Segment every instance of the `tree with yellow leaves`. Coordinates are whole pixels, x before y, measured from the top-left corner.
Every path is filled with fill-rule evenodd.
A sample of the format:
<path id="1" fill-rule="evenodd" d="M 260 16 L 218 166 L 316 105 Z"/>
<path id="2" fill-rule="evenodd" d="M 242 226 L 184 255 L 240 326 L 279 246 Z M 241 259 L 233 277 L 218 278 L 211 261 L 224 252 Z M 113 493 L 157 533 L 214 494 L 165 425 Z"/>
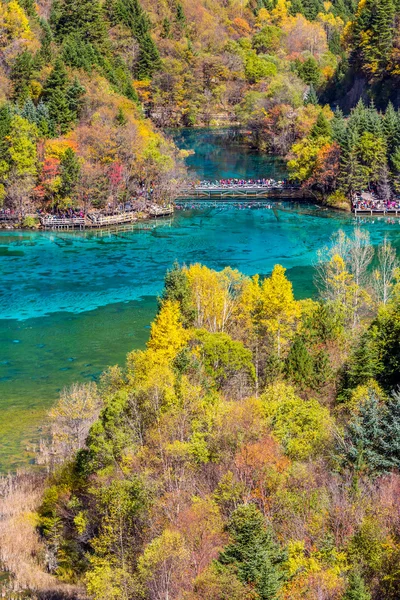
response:
<path id="1" fill-rule="evenodd" d="M 170 360 L 174 358 L 179 351 L 184 347 L 187 342 L 189 337 L 188 332 L 183 328 L 179 305 L 177 301 L 166 300 L 162 305 L 161 309 L 151 327 L 151 332 L 150 339 L 147 346 L 149 350 L 162 354 L 166 360 Z"/>
<path id="2" fill-rule="evenodd" d="M 345 259 L 340 254 L 336 253 L 326 262 L 320 262 L 318 266 L 318 279 L 322 295 L 325 301 L 329 302 L 341 317 L 345 323 L 350 325 L 354 329 L 359 322 L 361 312 L 369 305 L 371 301 L 367 291 L 356 282 L 354 275 L 347 270 Z"/>
<path id="3" fill-rule="evenodd" d="M 276 265 L 273 270 L 271 276 L 263 281 L 260 292 L 259 321 L 266 334 L 271 337 L 273 347 L 277 354 L 280 359 L 292 339 L 299 324 L 301 313 L 301 304 L 294 299 L 292 283 L 285 276 L 286 269 L 280 265 Z"/>
<path id="4" fill-rule="evenodd" d="M 17 54 L 21 52 L 21 46 L 26 49 L 34 49 L 35 43 L 35 38 L 31 30 L 29 22 L 25 12 L 16 0 L 12 0 L 9 2 L 2 2 L 0 5 L 0 48 L 7 63 L 11 63 Z"/>
<path id="5" fill-rule="evenodd" d="M 246 278 L 237 271 L 230 268 L 229 267 L 220 272 L 215 271 L 199 264 L 194 264 L 185 270 L 191 290 L 193 303 L 196 311 L 195 326 L 200 329 L 205 328 L 212 333 L 227 331 L 232 323 L 238 307 L 242 288 Z"/>

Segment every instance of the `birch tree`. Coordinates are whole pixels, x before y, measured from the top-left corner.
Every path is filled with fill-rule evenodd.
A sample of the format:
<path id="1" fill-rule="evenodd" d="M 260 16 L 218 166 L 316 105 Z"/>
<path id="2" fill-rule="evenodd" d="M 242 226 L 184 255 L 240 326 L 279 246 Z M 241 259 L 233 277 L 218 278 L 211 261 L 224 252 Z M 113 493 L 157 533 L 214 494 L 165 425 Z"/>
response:
<path id="1" fill-rule="evenodd" d="M 378 250 L 378 267 L 373 271 L 372 278 L 372 286 L 377 303 L 386 305 L 391 298 L 396 271 L 399 265 L 396 255 L 396 251 L 385 236 L 383 243 Z"/>

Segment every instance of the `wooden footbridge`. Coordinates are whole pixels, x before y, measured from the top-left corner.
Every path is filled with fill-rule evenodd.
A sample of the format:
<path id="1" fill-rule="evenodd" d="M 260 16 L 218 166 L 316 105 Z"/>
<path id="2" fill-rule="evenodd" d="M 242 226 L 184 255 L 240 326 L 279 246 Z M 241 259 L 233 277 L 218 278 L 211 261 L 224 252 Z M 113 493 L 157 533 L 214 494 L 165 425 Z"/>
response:
<path id="1" fill-rule="evenodd" d="M 273 198 L 304 198 L 309 197 L 299 186 L 287 184 L 276 185 L 258 184 L 239 184 L 234 183 L 230 184 L 223 184 L 219 185 L 215 184 L 201 184 L 187 187 L 182 190 L 177 198 L 178 201 L 185 200 L 220 199 L 222 200 L 232 198 L 252 199 Z"/>
<path id="2" fill-rule="evenodd" d="M 40 217 L 41 228 L 55 230 L 95 229 L 107 228 L 132 224 L 138 221 L 138 216 L 136 212 L 132 211 L 130 212 L 125 212 L 109 215 L 101 213 L 90 213 L 86 216 L 82 217 L 60 217 L 49 215 Z M 152 218 L 171 216 L 174 212 L 173 205 L 163 206 L 153 205 L 148 212 L 148 216 Z"/>
<path id="3" fill-rule="evenodd" d="M 400 216 L 400 208 L 391 207 L 373 208 L 359 208 L 353 207 L 353 211 L 356 216 L 372 216 L 376 215 L 387 216 Z"/>

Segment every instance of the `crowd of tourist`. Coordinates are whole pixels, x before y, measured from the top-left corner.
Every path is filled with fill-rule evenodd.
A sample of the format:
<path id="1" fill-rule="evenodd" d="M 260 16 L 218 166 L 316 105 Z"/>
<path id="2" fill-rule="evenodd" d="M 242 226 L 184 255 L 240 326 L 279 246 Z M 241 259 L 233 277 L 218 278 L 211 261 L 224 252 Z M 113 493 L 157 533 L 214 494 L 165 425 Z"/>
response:
<path id="1" fill-rule="evenodd" d="M 375 194 L 368 192 L 369 193 L 363 193 L 354 199 L 352 205 L 353 210 L 364 211 L 383 211 L 400 210 L 400 199 L 395 199 L 385 200 L 378 198 Z"/>
<path id="2" fill-rule="evenodd" d="M 48 219 L 67 219 L 72 220 L 81 219 L 85 218 L 85 213 L 80 209 L 68 208 L 64 210 L 59 210 L 49 213 L 42 211 L 38 211 L 39 219 L 44 217 Z"/>

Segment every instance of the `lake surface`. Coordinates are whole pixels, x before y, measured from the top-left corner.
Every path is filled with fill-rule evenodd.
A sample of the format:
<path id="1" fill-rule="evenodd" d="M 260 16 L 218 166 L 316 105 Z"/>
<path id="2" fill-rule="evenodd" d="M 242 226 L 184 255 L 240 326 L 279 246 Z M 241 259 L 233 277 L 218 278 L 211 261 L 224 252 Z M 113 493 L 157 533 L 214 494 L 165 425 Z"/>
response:
<path id="1" fill-rule="evenodd" d="M 25 449 L 35 440 L 46 411 L 57 398 L 60 389 L 74 382 L 96 379 L 107 365 L 123 362 L 126 353 L 134 348 L 143 347 L 148 337 L 150 323 L 155 314 L 165 272 L 177 260 L 181 263 L 201 262 L 217 270 L 229 265 L 247 274 L 268 274 L 277 262 L 285 266 L 299 298 L 313 294 L 313 265 L 317 249 L 327 243 L 331 234 L 341 228 L 350 233 L 357 222 L 352 216 L 294 203 L 276 203 L 273 209 L 201 208 L 178 212 L 174 218 L 151 230 L 100 234 L 0 232 L 0 469 L 5 470 L 27 464 L 32 454 Z M 196 154 L 188 159 L 189 166 L 200 178 L 274 176 L 284 175 L 281 163 L 230 145 L 226 148 L 223 136 L 206 132 L 183 132 L 176 136 L 180 147 L 194 147 Z M 373 242 L 378 244 L 386 234 L 396 246 L 400 246 L 400 221 L 378 218 L 361 220 L 361 226 L 369 229 Z"/>

